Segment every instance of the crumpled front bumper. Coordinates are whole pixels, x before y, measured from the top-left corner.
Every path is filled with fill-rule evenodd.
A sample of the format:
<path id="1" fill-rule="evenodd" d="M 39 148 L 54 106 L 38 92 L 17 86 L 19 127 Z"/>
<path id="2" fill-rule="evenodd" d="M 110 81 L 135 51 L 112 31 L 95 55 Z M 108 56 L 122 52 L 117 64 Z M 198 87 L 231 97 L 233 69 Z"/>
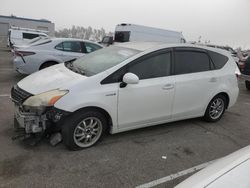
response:
<path id="1" fill-rule="evenodd" d="M 14 126 L 17 128 L 22 128 L 24 129 L 26 134 L 38 133 L 42 133 L 48 130 L 48 131 L 57 132 L 61 130 L 61 127 L 63 119 L 71 113 L 52 107 L 48 108 L 43 111 L 39 111 L 33 110 L 35 112 L 25 112 L 22 108 L 22 106 L 15 105 L 15 110 L 14 117 L 16 121 L 14 121 L 17 125 Z"/>
<path id="2" fill-rule="evenodd" d="M 16 120 L 17 125 L 14 126 L 18 128 L 23 128 L 25 129 L 25 133 L 29 134 L 30 133 L 35 133 L 44 132 L 42 131 L 46 130 L 46 123 L 47 119 L 46 114 L 39 115 L 35 113 L 29 112 L 23 112 L 20 107 L 16 105 L 15 108 L 15 112 L 14 117 Z"/>

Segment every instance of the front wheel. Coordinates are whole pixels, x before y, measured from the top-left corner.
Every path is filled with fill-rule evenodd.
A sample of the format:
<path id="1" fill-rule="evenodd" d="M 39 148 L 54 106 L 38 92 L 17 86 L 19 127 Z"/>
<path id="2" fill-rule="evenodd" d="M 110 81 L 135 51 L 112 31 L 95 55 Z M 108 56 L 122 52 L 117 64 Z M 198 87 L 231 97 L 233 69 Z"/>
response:
<path id="1" fill-rule="evenodd" d="M 72 150 L 75 150 L 87 148 L 92 146 L 97 142 L 99 141 L 105 131 L 105 130 L 107 126 L 107 121 L 104 115 L 101 113 L 97 111 L 81 111 L 77 112 L 66 120 L 62 128 L 62 133 L 63 141 L 66 147 Z"/>
<path id="2" fill-rule="evenodd" d="M 250 81 L 245 81 L 245 83 L 247 90 L 250 90 Z"/>
<path id="3" fill-rule="evenodd" d="M 227 103 L 227 100 L 225 96 L 221 95 L 217 95 L 211 100 L 207 107 L 204 117 L 205 120 L 209 122 L 215 122 L 221 119 L 221 118 L 225 111 Z"/>

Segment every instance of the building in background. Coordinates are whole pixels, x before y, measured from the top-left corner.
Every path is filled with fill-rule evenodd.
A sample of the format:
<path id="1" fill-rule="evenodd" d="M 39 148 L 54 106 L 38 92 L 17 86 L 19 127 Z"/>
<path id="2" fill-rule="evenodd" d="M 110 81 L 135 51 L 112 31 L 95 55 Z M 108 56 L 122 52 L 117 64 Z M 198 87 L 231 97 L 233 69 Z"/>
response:
<path id="1" fill-rule="evenodd" d="M 49 32 L 47 34 L 50 36 L 54 36 L 55 32 L 55 24 L 48 20 L 42 19 L 35 19 L 25 18 L 13 16 L 4 16 L 0 15 L 0 46 L 6 46 L 7 42 L 8 35 L 8 31 L 10 27 L 17 27 L 33 29 L 38 30 L 44 30 Z"/>

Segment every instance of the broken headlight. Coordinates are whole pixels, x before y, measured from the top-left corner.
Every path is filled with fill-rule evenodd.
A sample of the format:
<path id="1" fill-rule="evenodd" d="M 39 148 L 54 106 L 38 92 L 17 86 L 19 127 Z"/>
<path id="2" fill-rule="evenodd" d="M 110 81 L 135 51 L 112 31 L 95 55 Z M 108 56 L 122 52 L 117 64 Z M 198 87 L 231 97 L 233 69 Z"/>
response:
<path id="1" fill-rule="evenodd" d="M 24 101 L 23 105 L 29 107 L 47 107 L 52 106 L 62 97 L 68 93 L 68 90 L 63 90 L 55 89 L 57 90 L 53 90 L 36 95 L 28 98 L 28 99 Z"/>

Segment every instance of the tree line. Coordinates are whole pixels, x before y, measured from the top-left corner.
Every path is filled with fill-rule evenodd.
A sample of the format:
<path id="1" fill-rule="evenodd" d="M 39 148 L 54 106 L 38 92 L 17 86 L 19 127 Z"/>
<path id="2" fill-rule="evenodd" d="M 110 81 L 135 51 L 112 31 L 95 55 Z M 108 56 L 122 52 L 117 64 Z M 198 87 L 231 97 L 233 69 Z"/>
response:
<path id="1" fill-rule="evenodd" d="M 108 35 L 110 36 L 114 34 L 111 32 L 106 32 L 104 28 L 98 29 L 93 28 L 89 26 L 89 27 L 86 28 L 81 26 L 72 26 L 72 27 L 68 29 L 69 28 L 60 29 L 62 30 L 55 31 L 55 35 L 56 37 L 71 38 L 76 38 L 89 40 L 99 42 L 97 41 L 101 41 L 103 37 Z"/>

